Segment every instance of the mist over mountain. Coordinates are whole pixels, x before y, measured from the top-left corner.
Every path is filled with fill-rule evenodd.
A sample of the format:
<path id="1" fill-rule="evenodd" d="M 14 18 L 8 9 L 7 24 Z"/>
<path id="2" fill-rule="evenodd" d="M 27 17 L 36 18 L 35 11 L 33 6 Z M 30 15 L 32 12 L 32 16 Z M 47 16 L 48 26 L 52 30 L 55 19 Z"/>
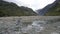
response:
<path id="1" fill-rule="evenodd" d="M 60 0 L 57 0 L 51 4 L 48 5 L 42 9 L 38 9 L 37 11 L 39 15 L 44 16 L 42 15 L 51 16 L 56 16 L 60 15 Z"/>
<path id="2" fill-rule="evenodd" d="M 35 12 L 30 8 L 23 6 L 19 6 L 14 3 L 1 0 L 0 1 L 0 17 L 3 16 L 37 16 L 35 15 L 44 16 L 56 16 L 60 15 L 60 0 L 57 0 L 51 4 L 48 5 L 42 9 L 38 9 L 36 14 L 36 12 Z"/>
<path id="3" fill-rule="evenodd" d="M 0 0 L 0 17 L 3 16 L 33 16 L 37 15 L 32 9 L 27 7 L 21 6 L 20 7 L 15 4 L 15 3 L 3 1 L 4 0 Z"/>

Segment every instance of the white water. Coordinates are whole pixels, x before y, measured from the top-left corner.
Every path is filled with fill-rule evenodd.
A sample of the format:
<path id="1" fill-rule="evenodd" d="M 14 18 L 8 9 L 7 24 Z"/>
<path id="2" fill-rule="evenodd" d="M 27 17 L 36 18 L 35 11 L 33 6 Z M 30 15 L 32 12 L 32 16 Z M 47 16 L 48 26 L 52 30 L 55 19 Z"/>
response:
<path id="1" fill-rule="evenodd" d="M 0 20 L 1 23 L 0 23 L 0 34 L 2 33 L 2 34 L 60 34 L 60 23 L 58 18 L 58 21 L 55 21 L 55 19 L 51 21 L 51 20 L 45 20 L 45 21 L 41 21 L 39 20 L 39 21 L 36 20 L 36 21 L 34 21 L 31 23 L 31 22 L 26 23 L 26 22 L 22 22 L 22 21 L 20 21 L 20 19 L 16 19 L 16 20 L 7 20 L 5 19 L 5 20 Z M 55 21 L 55 22 L 54 21 Z M 7 29 L 6 29 L 7 28 Z"/>
<path id="2" fill-rule="evenodd" d="M 33 23 L 32 24 L 27 26 L 28 27 L 24 27 L 21 29 L 23 33 L 34 34 L 36 34 L 42 31 L 43 29 L 44 31 L 44 27 L 45 21 L 33 21 Z"/>

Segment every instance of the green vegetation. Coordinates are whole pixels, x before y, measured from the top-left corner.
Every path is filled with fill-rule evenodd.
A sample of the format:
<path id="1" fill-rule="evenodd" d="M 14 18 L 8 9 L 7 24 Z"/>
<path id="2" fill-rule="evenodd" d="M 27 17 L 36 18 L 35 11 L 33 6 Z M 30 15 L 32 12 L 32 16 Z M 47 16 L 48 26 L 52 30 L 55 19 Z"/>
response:
<path id="1" fill-rule="evenodd" d="M 60 2 L 58 2 L 52 7 L 51 7 L 45 15 L 48 16 L 60 16 Z"/>
<path id="2" fill-rule="evenodd" d="M 13 3 L 12 2 L 8 2 L 0 0 L 0 17 L 5 16 L 33 16 L 37 15 L 33 10 L 27 7 L 22 6 L 20 7 Z"/>

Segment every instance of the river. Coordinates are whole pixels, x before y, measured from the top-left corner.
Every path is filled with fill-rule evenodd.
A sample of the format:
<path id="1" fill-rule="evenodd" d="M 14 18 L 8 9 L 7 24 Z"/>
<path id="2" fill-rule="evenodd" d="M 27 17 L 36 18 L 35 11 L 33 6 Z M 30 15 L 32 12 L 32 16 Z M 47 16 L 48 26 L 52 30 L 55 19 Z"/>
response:
<path id="1" fill-rule="evenodd" d="M 60 17 L 59 19 L 57 18 L 58 19 L 46 20 L 35 20 L 31 22 L 21 22 L 20 19 L 12 19 L 14 20 L 10 19 L 0 19 L 0 34 L 60 34 Z"/>

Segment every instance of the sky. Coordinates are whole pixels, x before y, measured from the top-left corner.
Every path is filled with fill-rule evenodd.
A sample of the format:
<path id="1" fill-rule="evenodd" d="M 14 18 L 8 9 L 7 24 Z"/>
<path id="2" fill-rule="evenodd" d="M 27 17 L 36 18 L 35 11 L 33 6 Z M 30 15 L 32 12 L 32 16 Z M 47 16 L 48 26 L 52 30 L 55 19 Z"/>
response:
<path id="1" fill-rule="evenodd" d="M 19 6 L 23 6 L 31 8 L 34 10 L 41 9 L 48 5 L 49 4 L 53 3 L 55 0 L 6 0 L 4 1 L 13 2 L 15 3 Z"/>

